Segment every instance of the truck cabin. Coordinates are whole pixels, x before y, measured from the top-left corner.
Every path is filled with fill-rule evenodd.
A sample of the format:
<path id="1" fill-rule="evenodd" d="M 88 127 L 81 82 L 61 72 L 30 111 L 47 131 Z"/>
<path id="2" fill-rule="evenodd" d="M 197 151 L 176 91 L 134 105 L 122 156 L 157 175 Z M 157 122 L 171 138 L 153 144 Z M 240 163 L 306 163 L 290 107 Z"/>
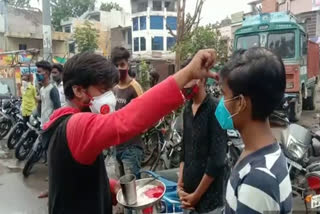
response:
<path id="1" fill-rule="evenodd" d="M 295 17 L 289 14 L 282 12 L 277 12 L 275 13 L 268 13 L 247 17 L 245 19 L 241 28 L 238 29 L 235 33 L 235 49 L 247 49 L 253 47 L 264 47 L 269 49 L 273 51 L 283 58 L 286 62 L 299 60 L 302 56 L 307 54 L 307 37 L 306 33 L 304 29 L 297 21 Z"/>
<path id="2" fill-rule="evenodd" d="M 315 99 L 317 90 L 316 89 L 316 85 L 318 81 L 319 71 L 319 48 L 318 44 L 309 41 L 306 32 L 304 28 L 293 15 L 285 12 L 277 12 L 273 13 L 267 13 L 246 17 L 243 22 L 243 26 L 235 32 L 234 50 L 243 49 L 248 49 L 254 47 L 264 47 L 271 50 L 282 58 L 284 62 L 286 71 L 286 93 L 282 103 L 279 107 L 287 112 L 290 120 L 295 122 L 298 121 L 301 116 L 302 109 L 311 110 L 315 109 L 316 102 Z"/>

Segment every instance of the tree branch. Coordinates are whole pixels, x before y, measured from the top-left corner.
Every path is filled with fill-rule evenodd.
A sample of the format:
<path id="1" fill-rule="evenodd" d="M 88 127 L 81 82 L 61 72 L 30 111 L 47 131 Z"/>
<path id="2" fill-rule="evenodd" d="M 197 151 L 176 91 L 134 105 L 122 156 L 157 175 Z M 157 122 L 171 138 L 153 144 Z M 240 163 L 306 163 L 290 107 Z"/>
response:
<path id="1" fill-rule="evenodd" d="M 171 34 L 176 40 L 177 38 L 177 34 L 174 34 L 173 30 L 168 26 L 168 25 L 167 23 L 166 27 L 169 31 L 170 36 Z"/>

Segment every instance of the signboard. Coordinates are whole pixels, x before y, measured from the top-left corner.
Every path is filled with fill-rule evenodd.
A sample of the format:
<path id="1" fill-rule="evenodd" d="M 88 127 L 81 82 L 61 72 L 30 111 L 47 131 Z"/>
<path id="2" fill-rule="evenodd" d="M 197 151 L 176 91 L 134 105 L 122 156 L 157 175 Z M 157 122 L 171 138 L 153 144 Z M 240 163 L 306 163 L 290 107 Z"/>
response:
<path id="1" fill-rule="evenodd" d="M 20 71 L 21 75 L 32 73 L 32 74 L 37 72 L 37 67 L 33 66 L 29 66 L 31 67 L 20 67 Z"/>
<path id="2" fill-rule="evenodd" d="M 242 12 L 235 13 L 231 15 L 232 24 L 239 23 L 241 23 L 243 20 L 244 14 L 243 10 Z"/>
<path id="3" fill-rule="evenodd" d="M 32 55 L 30 54 L 23 53 L 21 54 L 6 54 L 0 55 L 0 66 L 7 66 L 19 64 L 28 64 L 30 63 L 32 59 Z"/>
<path id="4" fill-rule="evenodd" d="M 32 59 L 32 55 L 30 54 L 19 54 L 18 57 L 18 62 L 23 64 L 28 63 L 30 63 Z"/>
<path id="5" fill-rule="evenodd" d="M 0 66 L 4 66 L 13 65 L 14 61 L 14 55 L 0 55 Z"/>
<path id="6" fill-rule="evenodd" d="M 315 11 L 320 10 L 320 0 L 312 0 L 312 10 Z"/>

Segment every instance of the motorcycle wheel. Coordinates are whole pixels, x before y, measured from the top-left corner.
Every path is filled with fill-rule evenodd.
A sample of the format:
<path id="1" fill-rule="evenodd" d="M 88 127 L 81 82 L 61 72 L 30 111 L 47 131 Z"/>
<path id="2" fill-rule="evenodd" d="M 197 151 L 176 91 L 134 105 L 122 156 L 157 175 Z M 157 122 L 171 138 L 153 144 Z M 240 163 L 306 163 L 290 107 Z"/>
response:
<path id="1" fill-rule="evenodd" d="M 23 133 L 24 129 L 24 124 L 22 123 L 17 123 L 13 128 L 9 134 L 9 136 L 7 141 L 7 145 L 8 149 L 14 149 L 14 148 L 17 144 Z"/>
<path id="2" fill-rule="evenodd" d="M 41 146 L 39 143 L 34 151 L 33 149 L 23 169 L 23 173 L 24 177 L 28 177 L 31 173 L 31 171 L 33 167 L 41 158 L 42 151 L 41 150 Z"/>
<path id="3" fill-rule="evenodd" d="M 154 155 L 157 149 L 157 147 L 159 140 L 158 134 L 155 132 L 153 133 L 152 133 L 150 137 L 147 138 L 147 142 L 144 143 L 144 157 L 142 161 L 141 160 L 141 165 L 143 166 L 147 166 Z"/>
<path id="4" fill-rule="evenodd" d="M 150 170 L 155 172 L 156 171 L 164 170 L 168 168 L 165 165 L 164 161 L 161 156 L 161 147 L 160 143 L 157 147 L 156 151 L 157 155 L 156 153 L 156 159 L 153 163 L 150 168 Z"/>
<path id="5" fill-rule="evenodd" d="M 12 126 L 11 121 L 5 118 L 2 118 L 0 121 L 0 140 L 4 138 L 9 132 Z"/>
<path id="6" fill-rule="evenodd" d="M 175 151 L 174 152 L 174 153 L 171 157 L 170 167 L 173 168 L 179 168 L 180 164 L 180 156 L 179 152 Z"/>
<path id="7" fill-rule="evenodd" d="M 26 158 L 30 152 L 35 141 L 37 137 L 33 130 L 29 130 L 19 141 L 15 150 L 15 156 L 18 160 L 22 161 L 26 159 Z"/>
<path id="8" fill-rule="evenodd" d="M 161 158 L 157 160 L 155 164 L 151 167 L 151 171 L 155 171 L 154 172 L 165 170 L 168 169 L 165 165 L 164 160 L 163 162 L 162 158 Z"/>

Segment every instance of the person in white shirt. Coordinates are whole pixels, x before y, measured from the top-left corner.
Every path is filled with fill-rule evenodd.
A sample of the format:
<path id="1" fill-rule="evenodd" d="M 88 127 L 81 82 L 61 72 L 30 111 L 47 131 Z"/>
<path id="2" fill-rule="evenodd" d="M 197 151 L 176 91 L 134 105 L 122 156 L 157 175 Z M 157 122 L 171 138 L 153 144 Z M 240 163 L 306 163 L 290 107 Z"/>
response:
<path id="1" fill-rule="evenodd" d="M 65 106 L 66 102 L 65 103 L 65 98 L 62 79 L 63 70 L 63 66 L 60 64 L 54 64 L 52 67 L 51 73 L 51 77 L 57 88 L 59 92 L 60 99 L 61 105 L 61 107 Z"/>

